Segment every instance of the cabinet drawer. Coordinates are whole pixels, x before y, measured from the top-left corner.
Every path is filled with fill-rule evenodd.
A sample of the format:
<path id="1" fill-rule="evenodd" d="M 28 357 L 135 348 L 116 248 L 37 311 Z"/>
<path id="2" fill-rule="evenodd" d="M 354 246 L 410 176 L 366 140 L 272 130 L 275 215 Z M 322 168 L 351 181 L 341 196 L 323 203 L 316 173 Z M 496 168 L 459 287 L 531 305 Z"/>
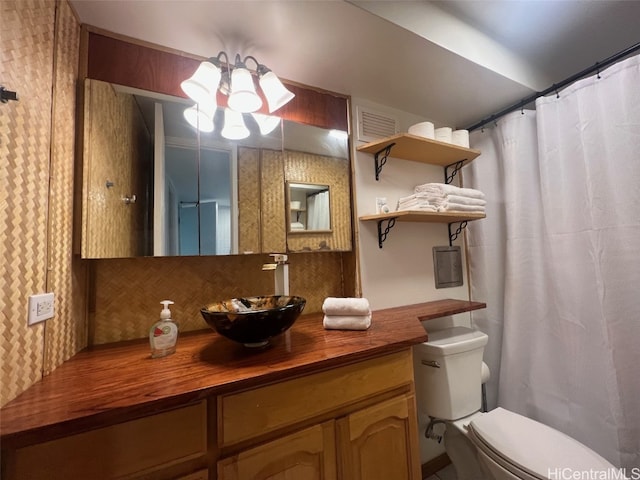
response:
<path id="1" fill-rule="evenodd" d="M 195 458 L 206 453 L 206 405 L 204 401 L 194 405 L 123 423 L 19 449 L 15 451 L 9 478 L 28 479 L 70 479 L 75 478 L 110 479 L 145 473 L 159 467 Z"/>
<path id="2" fill-rule="evenodd" d="M 328 413 L 339 408 L 368 398 L 372 396 L 404 385 L 411 384 L 413 377 L 411 350 L 407 349 L 400 352 L 315 374 L 310 375 L 239 393 L 219 397 L 218 404 L 219 446 L 224 447 Z"/>

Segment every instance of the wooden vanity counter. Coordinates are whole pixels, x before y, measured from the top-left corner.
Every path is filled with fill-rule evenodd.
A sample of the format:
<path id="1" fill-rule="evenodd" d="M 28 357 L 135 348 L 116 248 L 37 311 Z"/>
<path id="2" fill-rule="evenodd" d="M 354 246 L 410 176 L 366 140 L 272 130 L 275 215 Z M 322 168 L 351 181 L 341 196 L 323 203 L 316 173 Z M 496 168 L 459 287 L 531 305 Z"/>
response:
<path id="1" fill-rule="evenodd" d="M 375 311 L 372 316 L 372 325 L 368 331 L 330 331 L 322 329 L 322 314 L 302 315 L 289 331 L 274 340 L 271 346 L 255 351 L 249 350 L 222 337 L 210 330 L 180 335 L 176 354 L 160 359 L 150 359 L 148 341 L 136 341 L 97 347 L 81 352 L 24 392 L 0 410 L 0 438 L 3 448 L 16 448 L 145 416 L 171 408 L 193 403 L 211 396 L 255 387 L 335 368 L 399 351 L 428 339 L 420 321 L 456 314 L 485 307 L 484 303 L 453 300 L 441 300 L 432 302 Z"/>

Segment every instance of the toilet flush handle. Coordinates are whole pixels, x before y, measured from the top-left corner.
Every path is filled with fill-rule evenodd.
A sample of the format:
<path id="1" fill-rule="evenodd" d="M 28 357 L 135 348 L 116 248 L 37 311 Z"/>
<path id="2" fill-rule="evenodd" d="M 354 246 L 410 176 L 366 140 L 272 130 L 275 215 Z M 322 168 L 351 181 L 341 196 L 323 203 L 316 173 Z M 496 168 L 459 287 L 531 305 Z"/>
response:
<path id="1" fill-rule="evenodd" d="M 435 368 L 441 368 L 441 367 L 440 363 L 434 360 L 421 360 L 421 362 L 423 365 Z"/>

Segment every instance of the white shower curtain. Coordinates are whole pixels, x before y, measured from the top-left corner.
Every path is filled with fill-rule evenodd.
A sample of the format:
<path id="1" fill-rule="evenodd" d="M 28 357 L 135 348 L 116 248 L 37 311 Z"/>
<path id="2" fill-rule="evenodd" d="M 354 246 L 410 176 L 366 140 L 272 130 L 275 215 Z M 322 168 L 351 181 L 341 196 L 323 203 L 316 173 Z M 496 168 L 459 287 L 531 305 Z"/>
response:
<path id="1" fill-rule="evenodd" d="M 326 190 L 307 197 L 308 230 L 330 230 L 329 192 L 330 191 Z"/>
<path id="2" fill-rule="evenodd" d="M 473 322 L 491 337 L 484 357 L 493 372 L 488 388 L 489 406 L 499 405 L 538 420 L 564 432 L 592 448 L 615 465 L 629 469 L 640 466 L 640 56 L 619 63 L 596 76 L 578 82 L 555 95 L 536 101 L 536 111 L 515 112 L 499 120 L 497 127 L 472 133 L 471 144 L 483 154 L 463 170 L 465 185 L 483 190 L 488 196 L 487 219 L 469 224 L 468 235 L 472 299 L 487 302 L 488 309 L 473 313 Z"/>

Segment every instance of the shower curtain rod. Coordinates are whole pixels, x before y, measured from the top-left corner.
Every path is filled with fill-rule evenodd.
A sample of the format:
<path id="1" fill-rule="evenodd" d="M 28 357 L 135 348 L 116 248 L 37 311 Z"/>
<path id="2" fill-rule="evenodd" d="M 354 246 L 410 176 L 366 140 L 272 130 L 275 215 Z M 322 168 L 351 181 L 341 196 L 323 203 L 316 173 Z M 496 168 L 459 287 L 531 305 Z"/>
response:
<path id="1" fill-rule="evenodd" d="M 615 54 L 600 62 L 596 62 L 593 66 L 587 68 L 557 83 L 542 91 L 537 92 L 510 106 L 486 118 L 471 126 L 465 129 L 470 132 L 486 125 L 507 114 L 517 110 L 522 109 L 528 104 L 534 101 L 538 98 L 560 90 L 562 88 L 592 73 L 600 71 L 610 65 L 639 50 L 640 50 L 640 42 L 639 42 Z"/>

